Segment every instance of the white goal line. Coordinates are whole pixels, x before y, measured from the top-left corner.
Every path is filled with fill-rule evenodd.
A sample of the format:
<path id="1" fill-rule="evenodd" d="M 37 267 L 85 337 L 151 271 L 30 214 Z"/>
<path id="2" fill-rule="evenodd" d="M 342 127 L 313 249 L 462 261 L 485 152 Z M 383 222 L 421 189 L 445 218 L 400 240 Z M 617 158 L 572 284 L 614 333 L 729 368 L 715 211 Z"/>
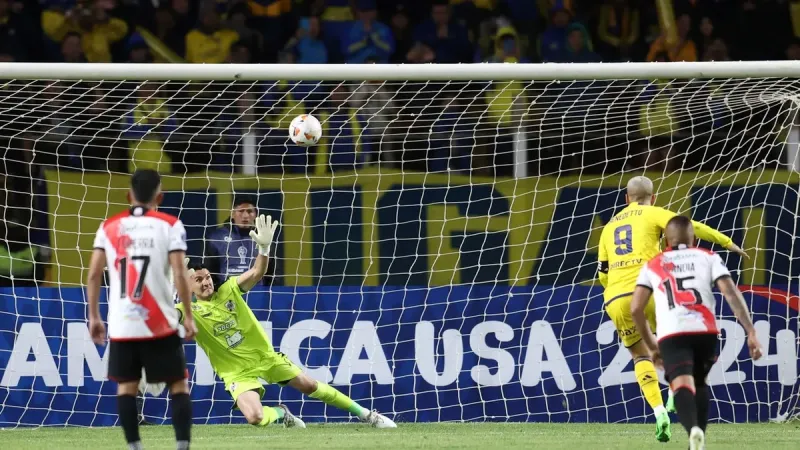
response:
<path id="1" fill-rule="evenodd" d="M 440 81 L 499 80 L 592 80 L 674 78 L 800 78 L 800 61 L 727 61 L 723 62 L 672 62 L 668 63 L 640 62 L 625 63 L 515 64 L 482 63 L 472 64 L 288 64 L 168 64 L 90 63 L 0 63 L 0 79 L 121 80 L 278 80 L 282 79 L 323 81 L 328 80 L 359 80 L 372 79 L 390 81 L 419 80 Z"/>

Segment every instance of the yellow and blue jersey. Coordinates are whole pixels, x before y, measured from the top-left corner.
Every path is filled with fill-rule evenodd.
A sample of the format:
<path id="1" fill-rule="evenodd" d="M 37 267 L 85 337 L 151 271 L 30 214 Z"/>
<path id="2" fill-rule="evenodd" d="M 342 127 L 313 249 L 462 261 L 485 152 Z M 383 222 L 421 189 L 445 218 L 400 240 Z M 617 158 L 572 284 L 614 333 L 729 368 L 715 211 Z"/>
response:
<path id="1" fill-rule="evenodd" d="M 667 223 L 677 213 L 655 206 L 643 205 L 633 202 L 613 217 L 605 226 L 601 234 L 598 257 L 598 274 L 601 284 L 605 287 L 604 300 L 606 304 L 617 298 L 631 295 L 635 287 L 637 278 L 642 267 L 651 259 L 661 252 L 661 235 Z M 716 230 L 699 222 L 693 221 L 694 230 L 697 238 L 715 243 L 728 248 L 732 243 L 731 238 Z"/>

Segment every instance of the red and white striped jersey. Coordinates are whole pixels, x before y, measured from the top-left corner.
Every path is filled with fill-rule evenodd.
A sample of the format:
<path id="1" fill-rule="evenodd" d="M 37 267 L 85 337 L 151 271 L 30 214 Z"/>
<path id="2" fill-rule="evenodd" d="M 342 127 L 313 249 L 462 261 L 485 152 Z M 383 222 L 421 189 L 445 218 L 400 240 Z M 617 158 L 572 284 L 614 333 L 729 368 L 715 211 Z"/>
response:
<path id="1" fill-rule="evenodd" d="M 169 253 L 173 251 L 186 251 L 186 233 L 182 222 L 173 216 L 138 206 L 105 220 L 98 229 L 94 242 L 94 248 L 105 250 L 109 278 L 108 303 L 108 331 L 110 340 L 141 340 L 161 338 L 176 333 L 180 316 L 174 306 L 172 285 L 170 278 Z"/>
<path id="2" fill-rule="evenodd" d="M 643 267 L 637 280 L 637 286 L 642 286 L 652 290 L 655 303 L 656 325 L 656 335 L 659 340 L 669 336 L 688 334 L 717 334 L 718 330 L 714 316 L 715 298 L 712 292 L 712 288 L 720 278 L 729 277 L 730 273 L 719 255 L 705 249 L 682 245 L 666 250 L 652 259 Z"/>

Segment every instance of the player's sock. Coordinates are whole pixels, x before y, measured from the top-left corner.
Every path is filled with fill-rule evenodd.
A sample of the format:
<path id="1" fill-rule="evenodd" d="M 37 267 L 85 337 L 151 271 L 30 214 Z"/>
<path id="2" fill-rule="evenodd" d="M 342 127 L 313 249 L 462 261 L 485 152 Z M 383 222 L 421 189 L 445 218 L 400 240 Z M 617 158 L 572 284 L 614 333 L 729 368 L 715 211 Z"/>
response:
<path id="1" fill-rule="evenodd" d="M 136 396 L 124 395 L 117 395 L 118 413 L 121 427 L 123 428 L 124 434 L 130 450 L 141 449 L 141 444 L 138 423 L 138 413 L 136 400 Z"/>
<path id="2" fill-rule="evenodd" d="M 657 415 L 663 407 L 663 400 L 658 381 L 658 376 L 653 362 L 649 358 L 641 357 L 634 360 L 634 368 L 637 381 L 646 400 Z"/>
<path id="3" fill-rule="evenodd" d="M 312 398 L 317 399 L 327 404 L 335 407 L 339 409 L 347 411 L 363 420 L 369 413 L 369 411 L 357 404 L 357 403 L 341 392 L 322 382 L 317 381 L 317 388 L 313 393 L 309 395 Z"/>
<path id="4" fill-rule="evenodd" d="M 281 408 L 277 407 L 263 407 L 263 420 L 257 425 L 262 427 L 266 426 L 283 418 L 284 412 Z"/>
<path id="5" fill-rule="evenodd" d="M 192 414 L 192 409 L 190 397 L 188 393 L 180 393 L 171 396 L 172 404 L 172 414 L 173 424 L 176 440 L 176 448 L 179 450 L 188 450 L 191 436 Z"/>
<path id="6" fill-rule="evenodd" d="M 677 413 L 679 420 L 689 434 L 692 428 L 698 425 L 698 412 L 696 406 L 695 391 L 690 388 L 685 386 L 681 386 L 675 390 L 674 396 Z"/>
<path id="7" fill-rule="evenodd" d="M 708 421 L 709 401 L 709 392 L 707 386 L 703 385 L 704 386 L 696 386 L 695 398 L 695 402 L 697 414 L 697 426 L 705 433 Z"/>

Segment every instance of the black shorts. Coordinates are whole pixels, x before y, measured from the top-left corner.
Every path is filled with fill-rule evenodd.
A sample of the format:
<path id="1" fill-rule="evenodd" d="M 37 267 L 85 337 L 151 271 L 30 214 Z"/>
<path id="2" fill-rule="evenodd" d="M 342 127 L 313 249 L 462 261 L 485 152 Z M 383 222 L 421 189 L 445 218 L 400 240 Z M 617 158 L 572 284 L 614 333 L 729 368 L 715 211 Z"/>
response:
<path id="1" fill-rule="evenodd" d="M 693 375 L 696 383 L 702 385 L 717 358 L 717 347 L 718 339 L 716 334 L 691 334 L 666 337 L 659 342 L 659 348 L 664 365 L 666 380 L 670 382 L 680 375 Z"/>
<path id="2" fill-rule="evenodd" d="M 141 379 L 143 367 L 146 374 L 147 381 L 151 383 L 160 382 L 172 382 L 182 379 L 188 378 L 182 340 L 177 333 L 166 337 L 148 340 L 110 341 L 109 354 L 108 379 L 118 382 L 136 381 Z"/>

